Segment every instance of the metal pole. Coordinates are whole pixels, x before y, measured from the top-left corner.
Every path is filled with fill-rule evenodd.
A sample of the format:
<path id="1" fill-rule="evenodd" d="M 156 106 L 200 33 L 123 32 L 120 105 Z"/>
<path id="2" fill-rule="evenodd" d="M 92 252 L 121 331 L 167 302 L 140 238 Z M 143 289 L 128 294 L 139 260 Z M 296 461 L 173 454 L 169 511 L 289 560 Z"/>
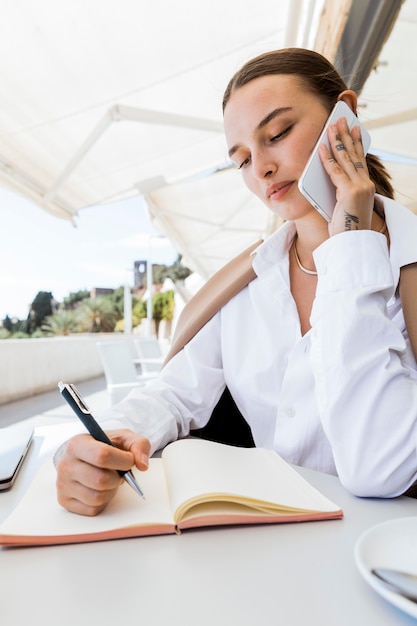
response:
<path id="1" fill-rule="evenodd" d="M 124 285 L 124 334 L 132 334 L 132 297 L 130 285 L 128 283 Z"/>
<path id="2" fill-rule="evenodd" d="M 148 248 L 147 271 L 147 289 L 148 293 L 147 308 L 147 336 L 150 337 L 152 336 L 152 303 L 153 287 L 152 264 L 151 236 L 149 236 L 148 241 Z"/>

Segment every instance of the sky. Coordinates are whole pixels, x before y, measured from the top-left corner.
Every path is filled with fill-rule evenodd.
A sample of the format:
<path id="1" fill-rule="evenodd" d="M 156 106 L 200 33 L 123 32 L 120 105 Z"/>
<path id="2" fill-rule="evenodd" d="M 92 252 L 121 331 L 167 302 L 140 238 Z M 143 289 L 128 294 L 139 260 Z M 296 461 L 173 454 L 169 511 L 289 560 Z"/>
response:
<path id="1" fill-rule="evenodd" d="M 143 201 L 139 196 L 120 203 L 82 209 L 76 219 L 76 228 L 68 221 L 53 216 L 31 202 L 9 191 L 0 188 L 0 321 L 7 315 L 25 320 L 31 303 L 39 291 L 52 292 L 54 298 L 60 302 L 72 292 L 97 287 L 116 288 L 127 283 L 133 285 L 133 270 L 134 260 L 148 259 L 150 239 L 152 262 L 170 265 L 175 261 L 178 255 L 167 239 L 160 237 L 151 224 Z"/>

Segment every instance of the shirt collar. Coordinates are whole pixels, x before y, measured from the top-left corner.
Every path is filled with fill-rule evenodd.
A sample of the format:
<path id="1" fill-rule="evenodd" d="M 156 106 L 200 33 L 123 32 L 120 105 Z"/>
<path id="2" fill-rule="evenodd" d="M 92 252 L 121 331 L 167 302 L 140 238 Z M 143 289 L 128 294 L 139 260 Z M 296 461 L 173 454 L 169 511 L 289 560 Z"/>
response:
<path id="1" fill-rule="evenodd" d="M 260 245 L 253 253 L 254 257 L 253 262 L 253 268 L 258 276 L 274 266 L 288 256 L 288 251 L 291 245 L 295 235 L 295 224 L 291 221 L 287 221 L 281 226 Z"/>

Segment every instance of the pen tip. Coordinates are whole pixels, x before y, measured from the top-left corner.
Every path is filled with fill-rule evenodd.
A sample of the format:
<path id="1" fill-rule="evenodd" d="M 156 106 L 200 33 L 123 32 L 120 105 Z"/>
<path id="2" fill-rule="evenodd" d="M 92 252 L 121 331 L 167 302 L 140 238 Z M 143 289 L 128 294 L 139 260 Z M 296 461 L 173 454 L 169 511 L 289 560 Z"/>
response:
<path id="1" fill-rule="evenodd" d="M 125 473 L 123 477 L 142 499 L 146 499 L 141 489 L 135 479 L 131 471 L 129 471 Z"/>

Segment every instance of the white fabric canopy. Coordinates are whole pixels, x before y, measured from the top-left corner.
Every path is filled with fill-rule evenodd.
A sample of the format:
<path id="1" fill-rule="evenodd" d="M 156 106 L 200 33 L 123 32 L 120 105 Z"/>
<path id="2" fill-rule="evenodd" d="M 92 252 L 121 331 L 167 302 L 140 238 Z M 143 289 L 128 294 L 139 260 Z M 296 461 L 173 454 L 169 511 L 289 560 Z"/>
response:
<path id="1" fill-rule="evenodd" d="M 245 190 L 238 174 L 228 168 L 222 127 L 221 98 L 228 79 L 243 62 L 260 52 L 289 45 L 317 48 L 333 58 L 354 0 L 212 0 L 208 2 L 200 0 L 70 0 L 0 0 L 0 78 L 2 89 L 0 104 L 0 185 L 20 193 L 59 218 L 82 219 L 82 209 L 139 195 L 146 196 L 156 228 L 170 238 L 189 266 L 206 278 L 243 248 L 278 226 L 263 206 Z M 416 210 L 417 148 L 415 141 L 417 100 L 413 71 L 417 56 L 416 8 L 414 0 L 407 0 L 380 57 L 381 65 L 372 73 L 361 95 L 361 116 L 372 132 L 374 149 L 412 159 L 407 165 L 397 163 L 393 169 L 400 199 Z"/>
<path id="2" fill-rule="evenodd" d="M 2 88 L 0 107 L 0 134 L 1 182 L 31 197 L 44 208 L 62 217 L 72 217 L 82 208 L 128 197 L 147 190 L 162 180 L 170 183 L 218 166 L 225 162 L 225 148 L 222 133 L 221 97 L 227 79 L 243 60 L 262 50 L 283 45 L 287 31 L 290 1 L 263 0 L 260 4 L 238 0 L 181 0 L 175 3 L 168 0 L 75 0 L 70 2 L 51 0 L 2 0 L 0 4 L 0 76 Z M 306 4 L 294 1 L 293 6 Z"/>

